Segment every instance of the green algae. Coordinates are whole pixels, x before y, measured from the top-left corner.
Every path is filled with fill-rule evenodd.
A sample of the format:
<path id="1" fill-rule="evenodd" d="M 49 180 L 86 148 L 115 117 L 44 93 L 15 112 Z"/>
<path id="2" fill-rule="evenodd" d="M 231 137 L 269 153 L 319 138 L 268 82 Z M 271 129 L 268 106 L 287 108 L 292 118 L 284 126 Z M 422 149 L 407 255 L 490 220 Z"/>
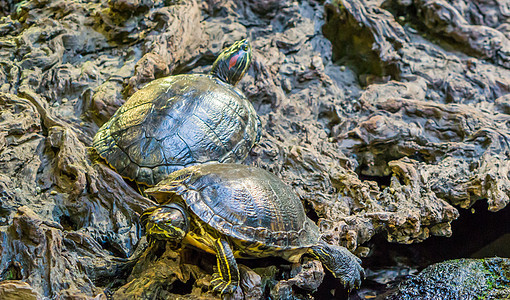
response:
<path id="1" fill-rule="evenodd" d="M 510 299 L 510 259 L 494 257 L 496 258 L 476 259 L 459 259 L 442 262 L 429 266 L 417 275 L 409 278 L 402 282 L 398 287 L 398 291 L 386 299 L 389 299 L 460 299 Z"/>

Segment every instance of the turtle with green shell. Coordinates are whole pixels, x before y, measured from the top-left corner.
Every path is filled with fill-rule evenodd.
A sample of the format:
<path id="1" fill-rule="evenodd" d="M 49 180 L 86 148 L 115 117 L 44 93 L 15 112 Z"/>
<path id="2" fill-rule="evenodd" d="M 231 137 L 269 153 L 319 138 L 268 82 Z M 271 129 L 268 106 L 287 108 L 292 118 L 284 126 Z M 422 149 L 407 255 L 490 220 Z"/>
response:
<path id="1" fill-rule="evenodd" d="M 211 285 L 213 291 L 222 294 L 232 293 L 238 285 L 240 278 L 239 271 L 235 258 L 256 258 L 274 256 L 281 257 L 291 262 L 299 262 L 302 255 L 306 253 L 318 259 L 349 289 L 358 287 L 364 275 L 359 259 L 345 248 L 327 243 L 323 240 L 316 224 L 306 216 L 302 203 L 295 193 L 276 176 L 262 169 L 238 164 L 206 164 L 189 167 L 175 172 L 152 188 L 145 191 L 156 199 L 159 205 L 148 209 L 140 217 L 149 239 L 166 240 L 178 245 L 188 245 L 216 255 L 217 259 L 217 272 L 213 274 Z"/>
<path id="2" fill-rule="evenodd" d="M 176 170 L 196 164 L 211 162 L 242 162 L 247 156 L 252 147 L 258 142 L 261 132 L 260 120 L 252 105 L 240 90 L 234 87 L 241 79 L 250 65 L 252 55 L 250 43 L 246 39 L 236 42 L 222 52 L 213 64 L 211 72 L 207 75 L 197 74 L 176 75 L 154 80 L 133 94 L 99 130 L 93 139 L 93 146 L 99 155 L 122 176 L 143 185 L 152 186 Z"/>

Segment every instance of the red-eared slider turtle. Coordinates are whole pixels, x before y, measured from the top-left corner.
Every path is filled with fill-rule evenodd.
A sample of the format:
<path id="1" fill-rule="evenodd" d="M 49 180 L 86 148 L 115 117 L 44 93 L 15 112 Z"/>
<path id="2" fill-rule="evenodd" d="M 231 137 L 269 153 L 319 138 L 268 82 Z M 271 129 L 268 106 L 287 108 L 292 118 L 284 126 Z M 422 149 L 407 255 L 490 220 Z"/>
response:
<path id="1" fill-rule="evenodd" d="M 243 77 L 251 62 L 251 47 L 247 39 L 237 42 L 222 52 L 214 63 L 210 75 L 191 74 L 171 76 L 155 80 L 133 94 L 99 130 L 93 139 L 93 146 L 102 158 L 124 177 L 139 183 L 152 186 L 176 170 L 196 164 L 208 162 L 242 162 L 260 137 L 260 121 L 252 105 L 240 90 L 233 86 Z"/>
<path id="2" fill-rule="evenodd" d="M 152 188 L 145 191 L 154 197 L 160 205 L 147 209 L 142 215 L 141 220 L 149 239 L 167 240 L 177 244 L 181 243 L 190 245 L 216 255 L 218 272 L 214 274 L 211 283 L 212 290 L 223 294 L 233 292 L 239 283 L 239 272 L 235 258 L 253 258 L 273 256 L 282 257 L 292 262 L 298 262 L 303 254 L 307 253 L 318 259 L 346 286 L 350 288 L 358 287 L 364 274 L 359 259 L 343 247 L 329 244 L 323 241 L 317 225 L 306 216 L 303 206 L 296 194 L 276 176 L 262 169 L 238 164 L 206 164 L 189 167 L 175 172 Z"/>

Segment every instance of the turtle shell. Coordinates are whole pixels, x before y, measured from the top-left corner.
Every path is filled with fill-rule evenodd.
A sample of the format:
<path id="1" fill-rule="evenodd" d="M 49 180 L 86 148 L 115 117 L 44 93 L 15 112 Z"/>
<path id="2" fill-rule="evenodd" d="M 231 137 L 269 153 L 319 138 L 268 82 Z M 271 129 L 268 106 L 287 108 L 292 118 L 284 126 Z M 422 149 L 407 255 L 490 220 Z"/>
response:
<path id="1" fill-rule="evenodd" d="M 175 172 L 152 188 L 145 191 L 153 196 L 162 204 L 169 201 L 177 201 L 181 198 L 191 212 L 202 221 L 221 233 L 230 237 L 253 244 L 260 243 L 265 246 L 280 249 L 289 249 L 304 248 L 316 244 L 319 239 L 320 234 L 315 223 L 306 216 L 302 203 L 295 193 L 279 178 L 263 169 L 239 164 L 208 164 L 194 166 Z M 179 197 L 173 197 L 176 193 Z"/>
<path id="2" fill-rule="evenodd" d="M 210 75 L 195 75 L 177 75 L 155 80 L 133 94 L 118 110 L 110 120 L 102 126 L 94 137 L 93 146 L 102 158 L 106 160 L 118 173 L 131 180 L 151 186 L 155 184 L 176 170 L 196 164 L 208 162 L 242 162 L 260 136 L 260 121 L 252 105 L 238 89 Z"/>

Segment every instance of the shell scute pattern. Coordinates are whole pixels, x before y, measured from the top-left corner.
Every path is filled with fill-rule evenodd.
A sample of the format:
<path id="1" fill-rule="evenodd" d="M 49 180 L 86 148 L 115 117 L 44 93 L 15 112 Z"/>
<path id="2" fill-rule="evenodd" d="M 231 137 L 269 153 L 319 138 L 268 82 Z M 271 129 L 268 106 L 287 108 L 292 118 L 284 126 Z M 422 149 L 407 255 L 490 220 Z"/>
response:
<path id="1" fill-rule="evenodd" d="M 143 139 L 138 143 L 132 145 L 126 149 L 126 153 L 130 158 L 134 158 L 139 157 L 145 161 L 145 166 L 150 168 L 158 166 L 164 163 L 164 159 L 163 150 L 159 142 L 155 138 L 151 137 L 148 137 Z"/>
<path id="2" fill-rule="evenodd" d="M 140 167 L 138 170 L 138 177 L 140 181 L 147 182 L 154 182 L 153 174 L 152 169 L 144 167 Z"/>
<path id="3" fill-rule="evenodd" d="M 161 142 L 162 147 L 167 150 L 164 153 L 165 161 L 168 165 L 172 165 L 181 162 L 184 164 L 190 164 L 193 162 L 193 158 L 191 154 L 191 150 L 180 135 L 176 133 L 176 134 L 169 136 L 165 137 Z"/>
<path id="4" fill-rule="evenodd" d="M 177 172 L 158 184 L 157 192 L 162 192 L 167 184 L 175 184 L 175 179 L 187 172 L 187 177 L 179 182 L 180 188 L 172 187 L 170 192 L 178 193 L 192 212 L 203 222 L 223 234 L 247 242 L 241 246 L 256 252 L 263 248 L 279 249 L 302 248 L 316 243 L 319 238 L 319 232 L 317 226 L 306 217 L 299 198 L 282 182 L 275 176 L 266 171 L 252 167 L 242 167 L 232 164 L 213 164 L 191 167 Z"/>
<path id="5" fill-rule="evenodd" d="M 147 126 L 145 127 L 146 133 L 149 136 L 157 137 L 161 140 L 166 138 L 170 136 L 172 132 L 177 132 L 177 129 L 182 126 L 185 119 L 182 118 L 182 114 L 188 113 L 183 106 L 185 103 L 180 101 L 179 97 L 172 97 L 167 100 L 167 102 L 174 104 L 170 106 L 162 104 L 161 109 L 154 111 L 151 122 L 147 122 Z M 158 122 L 153 120 L 161 120 Z"/>
<path id="6" fill-rule="evenodd" d="M 223 145 L 215 133 L 209 129 L 207 125 L 199 119 L 194 116 L 190 116 L 179 131 L 179 137 L 186 142 L 190 155 L 194 163 L 199 161 L 204 162 L 210 161 L 211 153 L 224 153 L 226 148 Z"/>
<path id="7" fill-rule="evenodd" d="M 125 178 L 152 186 L 177 169 L 205 162 L 240 162 L 244 160 L 260 134 L 259 120 L 253 107 L 246 97 L 234 87 L 224 83 L 210 75 L 177 75 L 153 81 L 134 94 L 98 132 L 94 139 L 94 146 L 99 154 L 104 159 Z"/>

